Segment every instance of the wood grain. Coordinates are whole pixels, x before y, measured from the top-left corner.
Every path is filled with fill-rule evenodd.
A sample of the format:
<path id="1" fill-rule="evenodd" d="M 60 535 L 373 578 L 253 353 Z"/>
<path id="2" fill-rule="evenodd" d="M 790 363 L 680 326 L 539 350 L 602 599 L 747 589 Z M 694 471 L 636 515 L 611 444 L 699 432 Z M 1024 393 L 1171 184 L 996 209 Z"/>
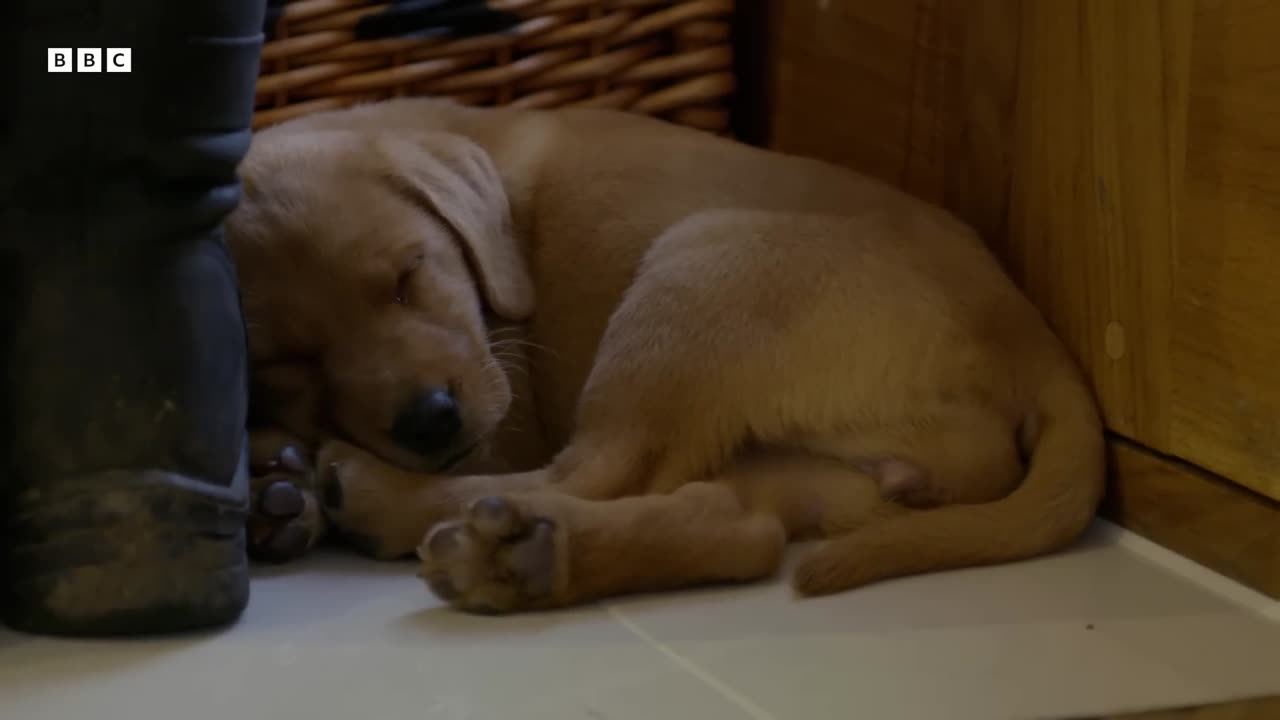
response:
<path id="1" fill-rule="evenodd" d="M 913 0 L 889 4 L 866 0 L 833 0 L 823 3 L 793 3 L 776 10 L 773 146 L 851 166 L 950 207 L 980 230 L 1092 377 L 1111 429 L 1167 450 L 1171 388 L 1168 321 L 1174 268 L 1171 257 L 1185 113 L 1185 64 L 1191 16 L 1191 0 L 1031 0 Z"/>
<path id="2" fill-rule="evenodd" d="M 941 178 L 942 194 L 928 197 L 945 205 L 972 224 L 1003 259 L 1013 254 L 1008 227 L 1014 154 L 1013 136 L 1017 115 L 1017 96 L 1021 50 L 1022 2 L 974 2 L 947 28 L 957 37 L 949 46 L 955 48 L 956 57 L 951 58 L 944 75 L 944 101 L 947 112 L 947 138 Z"/>
<path id="3" fill-rule="evenodd" d="M 1280 149 L 1280 4 L 1261 0 L 946 0 L 774 2 L 770 119 L 773 147 L 846 164 L 945 205 L 976 227 L 1072 351 L 1092 380 L 1110 430 L 1164 453 L 1175 455 L 1280 500 Z"/>
<path id="4" fill-rule="evenodd" d="M 1076 355 L 1093 381 L 1110 429 L 1158 448 L 1167 447 L 1170 387 L 1168 347 L 1173 245 L 1185 97 L 1176 90 L 1185 79 L 1186 31 L 1190 18 L 1190 3 L 1179 0 L 1092 1 L 1040 0 L 1022 3 L 1016 108 L 1010 138 L 1012 163 L 1006 235 L 1002 240 L 1007 266 Z"/>
<path id="5" fill-rule="evenodd" d="M 1270 596 L 1280 599 L 1280 503 L 1172 458 L 1160 456 L 1122 439 L 1110 443 L 1112 485 L 1102 513 L 1125 527 L 1161 545 Z"/>
<path id="6" fill-rule="evenodd" d="M 1181 381 L 1173 384 L 1172 442 L 1166 450 L 1275 498 L 1280 498 L 1280 42 L 1280 3 L 1263 0 L 1202 0 L 1196 4 L 1190 94 L 1185 221 L 1178 235 L 1172 347 L 1173 371 Z"/>
<path id="7" fill-rule="evenodd" d="M 928 33 L 917 18 L 944 4 L 938 0 L 905 0 L 898 2 L 768 0 L 771 23 L 771 143 L 777 148 L 839 162 L 901 185 L 906 181 L 909 149 L 919 85 L 918 63 L 929 64 L 931 49 L 944 44 Z"/>
<path id="8" fill-rule="evenodd" d="M 1086 369 L 1112 432 L 1157 452 L 1149 456 L 1126 444 L 1116 451 L 1116 493 L 1110 509 L 1122 523 L 1215 569 L 1274 594 L 1280 591 L 1276 504 L 1246 489 L 1280 500 L 1280 41 L 1280 4 L 1264 0 L 849 0 L 771 1 L 769 142 L 773 147 L 844 164 L 943 204 L 974 225 Z"/>

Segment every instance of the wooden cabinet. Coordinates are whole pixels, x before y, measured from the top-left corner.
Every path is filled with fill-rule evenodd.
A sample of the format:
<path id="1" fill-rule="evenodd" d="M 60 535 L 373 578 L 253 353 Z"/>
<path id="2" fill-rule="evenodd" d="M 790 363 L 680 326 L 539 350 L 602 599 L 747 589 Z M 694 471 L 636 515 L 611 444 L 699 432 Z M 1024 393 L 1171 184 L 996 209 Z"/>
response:
<path id="1" fill-rule="evenodd" d="M 1166 504 L 1191 480 L 1236 488 L 1225 496 L 1250 508 L 1243 516 L 1191 504 L 1179 516 L 1131 506 L 1132 514 L 1182 526 L 1177 535 L 1246 533 L 1254 568 L 1232 573 L 1280 594 L 1280 394 L 1280 3 L 1267 0 L 773 0 L 769 5 L 768 129 L 770 145 L 859 168 L 951 208 L 978 227 L 1013 275 L 1067 342 L 1092 379 L 1109 426 L 1121 441 L 1116 485 L 1126 488 L 1125 468 L 1142 467 L 1130 498 Z M 1246 517 L 1263 527 L 1227 528 L 1226 517 Z"/>
<path id="2" fill-rule="evenodd" d="M 1172 362 L 1172 403 L 1166 449 L 1280 500 L 1280 5 L 1272 1 L 1197 2 L 1191 15 L 1190 59 L 1180 82 L 1188 88 L 1182 192 L 1175 209 L 1180 221 L 1174 232 L 1170 343 Z"/>

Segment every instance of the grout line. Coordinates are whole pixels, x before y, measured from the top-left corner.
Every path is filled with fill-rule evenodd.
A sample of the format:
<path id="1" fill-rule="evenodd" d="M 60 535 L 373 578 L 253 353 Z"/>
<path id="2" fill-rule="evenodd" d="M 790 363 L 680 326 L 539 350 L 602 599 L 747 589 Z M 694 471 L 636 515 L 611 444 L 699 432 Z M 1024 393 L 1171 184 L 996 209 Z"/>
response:
<path id="1" fill-rule="evenodd" d="M 1275 600 L 1209 568 L 1159 545 L 1129 530 L 1105 520 L 1100 520 L 1100 527 L 1105 538 L 1151 562 L 1209 591 L 1225 600 L 1261 616 L 1268 621 L 1280 624 L 1280 600 Z"/>
<path id="2" fill-rule="evenodd" d="M 669 646 L 651 635 L 628 618 L 618 608 L 606 603 L 604 607 L 612 618 L 641 640 L 666 657 L 675 664 L 720 694 L 754 720 L 777 720 L 772 714 L 692 661 L 678 653 Z"/>

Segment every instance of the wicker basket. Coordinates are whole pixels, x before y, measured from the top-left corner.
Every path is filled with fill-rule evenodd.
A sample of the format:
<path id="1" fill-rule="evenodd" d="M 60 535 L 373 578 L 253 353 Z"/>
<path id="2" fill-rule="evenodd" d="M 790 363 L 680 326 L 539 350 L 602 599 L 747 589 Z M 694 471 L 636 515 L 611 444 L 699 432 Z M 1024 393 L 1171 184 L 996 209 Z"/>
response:
<path id="1" fill-rule="evenodd" d="M 447 96 L 470 105 L 510 105 L 531 108 L 586 106 L 615 108 L 653 115 L 711 132 L 723 133 L 729 130 L 729 102 L 734 86 L 731 32 L 732 0 L 492 0 L 488 6 L 518 14 L 520 22 L 508 32 L 462 38 L 356 40 L 354 29 L 360 18 L 386 6 L 369 0 L 300 0 L 287 4 L 264 51 L 256 98 L 255 127 L 262 127 L 311 112 L 347 106 L 357 102 L 416 95 Z"/>

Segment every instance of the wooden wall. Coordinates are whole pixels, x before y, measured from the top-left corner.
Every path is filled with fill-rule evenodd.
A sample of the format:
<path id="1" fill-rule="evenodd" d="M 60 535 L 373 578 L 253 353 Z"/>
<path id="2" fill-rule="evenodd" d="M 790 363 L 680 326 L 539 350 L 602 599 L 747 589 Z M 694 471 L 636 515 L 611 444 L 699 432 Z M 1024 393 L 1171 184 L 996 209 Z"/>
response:
<path id="1" fill-rule="evenodd" d="M 1179 551 L 1280 597 L 1280 343 L 1280 3 L 1255 0 L 770 0 L 738 6 L 759 18 L 757 46 L 740 49 L 766 61 L 745 78 L 756 107 L 758 139 L 781 150 L 823 158 L 872 174 L 950 208 L 976 226 L 1078 358 L 1096 389 L 1116 445 L 1111 515 Z"/>

